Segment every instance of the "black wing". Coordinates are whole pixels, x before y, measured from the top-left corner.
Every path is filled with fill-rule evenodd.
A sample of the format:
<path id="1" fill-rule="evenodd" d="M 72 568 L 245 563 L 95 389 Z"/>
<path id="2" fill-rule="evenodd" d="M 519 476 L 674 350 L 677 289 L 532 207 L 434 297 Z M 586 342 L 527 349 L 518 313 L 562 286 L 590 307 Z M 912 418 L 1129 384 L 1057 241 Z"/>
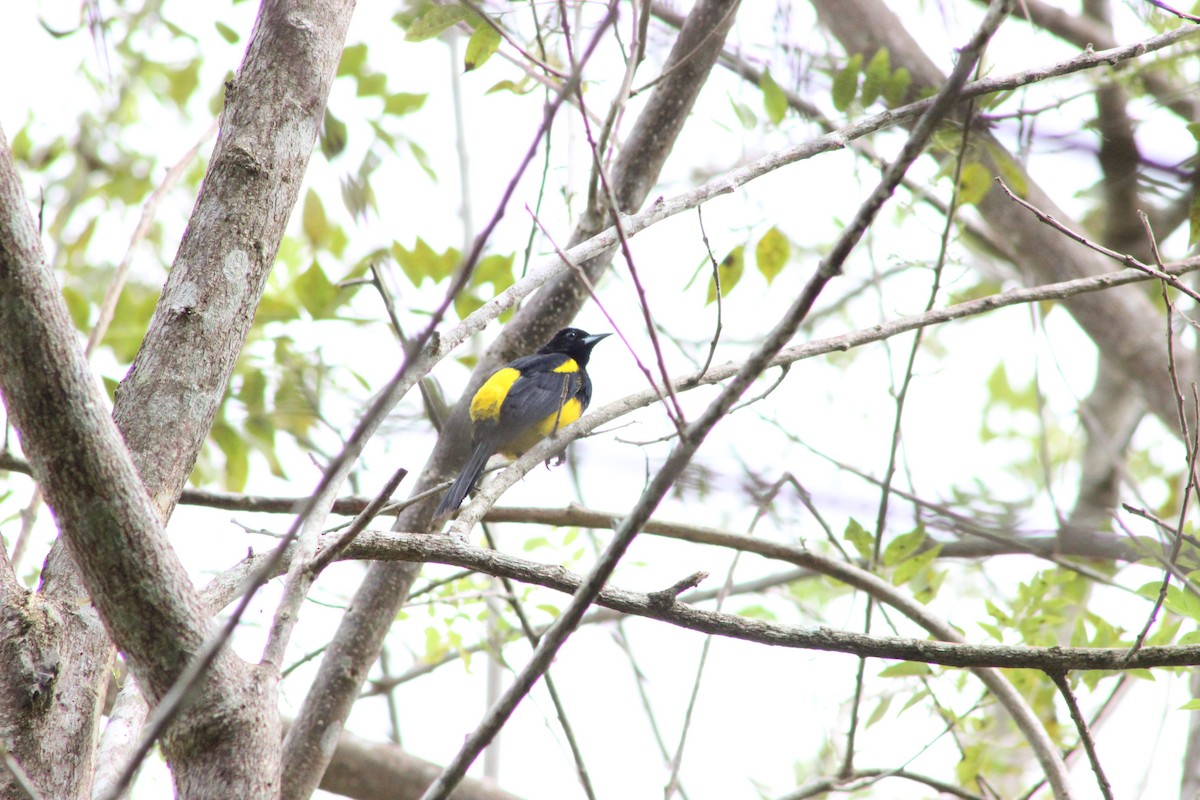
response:
<path id="1" fill-rule="evenodd" d="M 566 362 L 569 357 L 559 354 L 540 354 L 519 359 L 510 365 L 522 372 L 522 377 L 515 381 L 503 403 L 498 427 L 504 440 L 522 439 L 529 429 L 557 413 L 563 403 L 572 398 L 580 400 L 581 410 L 586 408 L 591 396 L 591 384 L 585 372 L 553 372 L 554 368 Z"/>

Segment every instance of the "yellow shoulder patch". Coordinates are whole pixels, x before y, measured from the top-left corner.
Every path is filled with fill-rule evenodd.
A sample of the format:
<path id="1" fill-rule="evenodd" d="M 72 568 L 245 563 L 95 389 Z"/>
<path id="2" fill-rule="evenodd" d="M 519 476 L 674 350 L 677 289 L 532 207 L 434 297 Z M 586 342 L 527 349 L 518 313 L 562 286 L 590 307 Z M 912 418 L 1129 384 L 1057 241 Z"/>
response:
<path id="1" fill-rule="evenodd" d="M 506 367 L 493 374 L 480 388 L 473 397 L 470 409 L 470 417 L 473 421 L 497 419 L 500 414 L 501 406 L 512 386 L 521 376 L 520 371 L 512 368 Z"/>
<path id="2" fill-rule="evenodd" d="M 564 363 L 555 368 L 552 372 L 561 373 L 574 373 L 579 371 L 579 367 L 577 363 L 574 359 L 567 357 L 564 362 Z"/>

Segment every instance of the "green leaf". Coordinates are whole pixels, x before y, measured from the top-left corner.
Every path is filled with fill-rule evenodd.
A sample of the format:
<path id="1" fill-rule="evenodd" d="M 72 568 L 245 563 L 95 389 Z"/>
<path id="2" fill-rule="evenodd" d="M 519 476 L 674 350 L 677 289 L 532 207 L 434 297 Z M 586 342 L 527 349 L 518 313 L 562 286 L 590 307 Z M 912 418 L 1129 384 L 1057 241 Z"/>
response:
<path id="1" fill-rule="evenodd" d="M 367 44 L 356 44 L 344 48 L 337 71 L 337 77 L 360 74 L 365 64 L 367 53 Z"/>
<path id="2" fill-rule="evenodd" d="M 791 244 L 788 238 L 776 227 L 772 227 L 761 237 L 756 246 L 755 256 L 758 269 L 770 285 L 790 259 Z"/>
<path id="3" fill-rule="evenodd" d="M 720 292 L 722 297 L 727 297 L 739 281 L 744 271 L 744 246 L 739 245 L 731 251 L 718 266 L 717 273 L 720 283 Z M 706 301 L 706 305 L 713 303 L 717 298 L 717 288 L 716 278 L 710 278 Z"/>
<path id="4" fill-rule="evenodd" d="M 317 193 L 311 187 L 306 195 L 302 213 L 302 226 L 306 236 L 313 247 L 319 249 L 328 235 L 328 220 L 322 203 Z"/>
<path id="5" fill-rule="evenodd" d="M 759 83 L 759 87 L 763 95 L 763 105 L 768 118 L 772 124 L 777 125 L 783 120 L 788 109 L 788 101 L 783 91 L 772 77 L 769 70 L 764 70 Z"/>
<path id="6" fill-rule="evenodd" d="M 1010 627 L 1013 623 L 1012 616 L 1001 609 L 990 599 L 985 598 L 985 609 L 990 616 L 998 622 Z"/>
<path id="7" fill-rule="evenodd" d="M 1200 122 L 1191 122 L 1185 126 L 1188 131 L 1199 144 L 1200 142 Z"/>
<path id="8" fill-rule="evenodd" d="M 397 242 L 392 243 L 391 253 L 414 286 L 418 286 L 425 278 L 429 278 L 436 284 L 450 275 L 459 262 L 460 254 L 456 248 L 449 248 L 442 254 L 436 252 L 419 236 L 412 250 L 408 250 Z"/>
<path id="9" fill-rule="evenodd" d="M 485 301 L 474 293 L 466 291 L 461 291 L 455 296 L 453 305 L 456 313 L 460 319 L 464 319 L 472 313 L 480 308 L 484 305 Z"/>
<path id="10" fill-rule="evenodd" d="M 1200 698 L 1195 698 L 1190 700 L 1179 708 L 1179 710 L 1191 711 L 1192 710 L 1200 710 Z"/>
<path id="11" fill-rule="evenodd" d="M 212 437 L 225 458 L 225 467 L 223 477 L 223 484 L 228 491 L 240 492 L 244 489 L 249 471 L 249 450 L 243 437 L 225 422 L 217 422 L 212 429 Z"/>
<path id="12" fill-rule="evenodd" d="M 1027 196 L 1029 191 L 1028 182 L 1024 170 L 1000 147 L 990 144 L 986 150 L 1001 178 L 1014 194 L 1023 198 Z"/>
<path id="13" fill-rule="evenodd" d="M 386 75 L 379 73 L 368 73 L 360 76 L 357 83 L 356 97 L 365 97 L 374 96 L 383 97 L 387 95 L 387 80 Z"/>
<path id="14" fill-rule="evenodd" d="M 530 90 L 523 79 L 521 83 L 516 83 L 511 80 L 506 79 L 498 82 L 490 87 L 484 94 L 490 94 L 507 91 L 517 95 L 522 95 L 527 94 Z"/>
<path id="15" fill-rule="evenodd" d="M 239 35 L 236 30 L 224 23 L 217 21 L 215 24 L 217 32 L 227 42 L 231 44 L 236 44 L 239 40 Z"/>
<path id="16" fill-rule="evenodd" d="M 740 123 L 745 130 L 752 130 L 758 125 L 758 118 L 752 109 L 746 104 L 738 101 L 730 95 L 730 100 L 731 106 Z"/>
<path id="17" fill-rule="evenodd" d="M 872 558 L 874 547 L 874 536 L 861 526 L 855 519 L 851 518 L 847 524 L 843 537 L 847 541 L 852 545 L 863 559 L 868 560 Z"/>
<path id="18" fill-rule="evenodd" d="M 959 200 L 961 204 L 978 205 L 992 187 L 992 177 L 990 172 L 982 163 L 972 162 L 963 165 L 960 175 L 959 186 Z"/>
<path id="19" fill-rule="evenodd" d="M 1196 630 L 1187 633 L 1180 637 L 1177 644 L 1181 646 L 1189 646 L 1197 644 L 1200 644 L 1200 630 Z"/>
<path id="20" fill-rule="evenodd" d="M 423 41 L 436 37 L 448 28 L 472 16 L 472 12 L 464 6 L 453 5 L 449 6 L 433 6 L 409 25 L 405 37 L 406 41 L 415 42 Z"/>
<path id="21" fill-rule="evenodd" d="M 425 649 L 424 660 L 428 663 L 436 663 L 440 658 L 448 649 L 442 638 L 440 628 L 430 625 L 425 630 Z"/>
<path id="22" fill-rule="evenodd" d="M 884 696 L 877 704 L 865 723 L 867 729 L 882 719 L 890 706 L 893 696 L 889 694 Z"/>
<path id="23" fill-rule="evenodd" d="M 414 141 L 409 141 L 408 144 L 410 150 L 418 164 L 432 180 L 436 181 L 437 177 L 436 173 L 433 169 L 426 151 Z"/>
<path id="24" fill-rule="evenodd" d="M 118 299 L 113 318 L 103 341 L 110 348 L 119 362 L 126 363 L 131 362 L 140 346 L 158 299 L 158 290 L 149 288 L 142 284 L 128 281 Z"/>
<path id="25" fill-rule="evenodd" d="M 348 134 L 346 125 L 333 115 L 330 111 L 326 108 L 320 138 L 320 144 L 321 150 L 326 159 L 331 160 L 335 158 L 345 150 Z"/>
<path id="26" fill-rule="evenodd" d="M 195 91 L 199 84 L 200 59 L 196 58 L 182 67 L 167 70 L 166 74 L 168 81 L 168 95 L 180 109 L 184 108 L 187 102 Z"/>
<path id="27" fill-rule="evenodd" d="M 329 318 L 337 306 L 339 290 L 334 284 L 330 282 L 318 262 L 314 259 L 310 267 L 295 280 L 294 286 L 300 301 L 304 307 L 314 319 Z"/>
<path id="28" fill-rule="evenodd" d="M 861 101 L 864 107 L 871 105 L 883 92 L 891 75 L 889 51 L 885 48 L 880 48 L 874 55 L 865 67 L 861 93 Z"/>
<path id="29" fill-rule="evenodd" d="M 549 540 L 543 536 L 537 536 L 526 539 L 523 545 L 523 550 L 526 552 L 531 552 L 540 548 L 547 548 L 551 546 Z"/>
<path id="30" fill-rule="evenodd" d="M 146 177 L 137 175 L 127 169 L 122 169 L 114 175 L 110 181 L 104 186 L 104 191 L 108 196 L 119 200 L 128 205 L 140 205 L 154 187 Z"/>
<path id="31" fill-rule="evenodd" d="M 241 381 L 236 395 L 251 414 L 257 414 L 265 411 L 265 394 L 267 386 L 266 376 L 261 369 L 250 369 L 241 376 Z"/>
<path id="32" fill-rule="evenodd" d="M 14 160 L 20 163 L 27 162 L 32 152 L 32 141 L 29 133 L 28 124 L 19 130 L 12 140 L 10 147 Z"/>
<path id="33" fill-rule="evenodd" d="M 913 556 L 924 542 L 927 537 L 923 526 L 919 526 L 914 530 L 896 537 L 888 543 L 883 553 L 882 561 L 885 566 L 894 566 Z"/>
<path id="34" fill-rule="evenodd" d="M 942 544 L 938 544 L 900 562 L 896 567 L 892 577 L 893 584 L 899 586 L 907 583 L 923 571 L 937 558 L 942 548 Z"/>
<path id="35" fill-rule="evenodd" d="M 64 286 L 61 290 L 74 326 L 82 332 L 89 329 L 91 317 L 91 304 L 82 293 L 70 286 Z"/>
<path id="36" fill-rule="evenodd" d="M 478 286 L 486 283 L 491 284 L 494 293 L 498 294 L 511 286 L 515 281 L 513 269 L 515 254 L 502 255 L 497 253 L 481 259 L 474 270 L 471 281 L 471 286 Z"/>
<path id="37" fill-rule="evenodd" d="M 855 54 L 846 65 L 834 78 L 832 84 L 832 100 L 836 109 L 840 111 L 845 111 L 850 107 L 858 93 L 858 82 L 863 58 L 861 54 Z"/>
<path id="38" fill-rule="evenodd" d="M 982 764 L 984 757 L 984 748 L 980 745 L 974 745 L 963 749 L 961 758 L 955 767 L 955 776 L 961 786 L 971 786 L 975 784 L 983 770 Z"/>
<path id="39" fill-rule="evenodd" d="M 768 621 L 775 621 L 778 619 L 776 615 L 764 606 L 760 604 L 752 604 L 739 611 L 738 615 L 743 617 Z"/>
<path id="40" fill-rule="evenodd" d="M 1069 642 L 1070 647 L 1083 647 L 1088 645 L 1088 638 L 1083 619 L 1077 616 Z"/>
<path id="41" fill-rule="evenodd" d="M 384 107 L 384 113 L 397 116 L 408 114 L 416 111 L 423 107 L 428 96 L 428 94 L 396 93 L 386 96 Z"/>
<path id="42" fill-rule="evenodd" d="M 1192 196 L 1189 208 L 1189 249 L 1195 246 L 1197 242 L 1200 242 L 1200 192 L 1194 192 Z"/>
<path id="43" fill-rule="evenodd" d="M 883 669 L 879 674 L 880 677 L 897 677 L 920 676 L 932 675 L 932 670 L 927 664 L 916 662 L 902 662 Z"/>
<path id="44" fill-rule="evenodd" d="M 977 622 L 977 625 L 982 629 L 989 634 L 990 637 L 999 642 L 1003 642 L 1003 636 L 999 627 L 989 623 Z"/>
<path id="45" fill-rule="evenodd" d="M 883 89 L 885 103 L 890 107 L 900 106 L 906 102 L 912 82 L 912 78 L 908 68 L 900 67 L 891 75 Z"/>
<path id="46" fill-rule="evenodd" d="M 466 48 L 464 58 L 464 71 L 469 72 L 481 67 L 498 49 L 502 39 L 500 32 L 486 21 L 481 21 L 469 39 Z"/>

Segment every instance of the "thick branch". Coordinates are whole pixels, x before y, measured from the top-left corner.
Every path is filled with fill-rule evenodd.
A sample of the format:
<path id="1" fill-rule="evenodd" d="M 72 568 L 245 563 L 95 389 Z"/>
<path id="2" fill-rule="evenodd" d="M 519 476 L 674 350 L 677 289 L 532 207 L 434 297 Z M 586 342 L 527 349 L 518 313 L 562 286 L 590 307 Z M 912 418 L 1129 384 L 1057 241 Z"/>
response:
<path id="1" fill-rule="evenodd" d="M 417 800 L 441 770 L 440 766 L 416 757 L 391 744 L 370 742 L 343 732 L 337 743 L 330 765 L 321 780 L 320 786 L 323 790 L 359 800 Z M 460 786 L 453 800 L 519 800 L 519 798 L 485 781 L 467 778 Z"/>
<path id="2" fill-rule="evenodd" d="M 263 4 L 239 74 L 227 84 L 220 132 L 196 205 L 139 353 L 118 390 L 114 416 L 136 458 L 139 473 L 164 518 L 168 517 L 206 438 L 251 325 L 288 220 L 295 205 L 320 126 L 354 5 L 351 0 L 329 3 L 312 0 L 267 0 Z"/>
<path id="3" fill-rule="evenodd" d="M 93 378 L 45 256 L 5 139 L 0 131 L 0 341 L 0 391 L 33 470 L 92 599 L 112 639 L 123 650 L 143 685 L 156 697 L 164 693 L 206 636 L 208 621 L 186 571 L 168 543 L 156 510 L 142 485 L 119 431 L 106 411 L 107 401 Z M 222 670 L 237 673 L 233 657 L 222 660 Z"/>
<path id="4" fill-rule="evenodd" d="M 1041 647 L 967 644 L 957 635 L 942 641 L 897 637 L 881 637 L 817 626 L 793 626 L 700 609 L 681 601 L 664 605 L 659 594 L 634 592 L 608 586 L 597 595 L 595 604 L 626 614 L 654 619 L 694 631 L 774 646 L 845 653 L 858 656 L 903 660 L 960 668 L 1025 668 L 1049 671 L 1148 669 L 1200 665 L 1200 645 L 1145 647 L 1125 662 L 1129 648 Z M 442 563 L 533 584 L 573 595 L 585 579 L 561 566 L 543 564 L 467 544 L 457 537 L 397 532 L 365 531 L 345 553 L 345 558 Z M 939 637 L 952 630 L 946 623 L 937 624 L 924 608 L 886 581 L 863 569 L 790 545 L 713 530 L 699 540 L 780 560 L 851 585 L 892 606 Z"/>

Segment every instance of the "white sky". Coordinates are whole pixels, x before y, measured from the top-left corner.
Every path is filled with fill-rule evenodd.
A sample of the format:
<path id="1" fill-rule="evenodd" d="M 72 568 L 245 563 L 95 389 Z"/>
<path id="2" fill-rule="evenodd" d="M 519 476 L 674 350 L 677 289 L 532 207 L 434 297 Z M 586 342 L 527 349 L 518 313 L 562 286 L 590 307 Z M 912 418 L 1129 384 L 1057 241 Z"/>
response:
<path id="1" fill-rule="evenodd" d="M 681 775 L 690 799 L 756 797 L 755 780 L 770 797 L 795 785 L 794 765 L 828 746 L 829 725 L 843 735 L 856 662 L 848 656 L 779 650 L 721 640 L 713 649 Z M 1091 387 L 1092 347 L 1062 312 L 1051 313 L 1040 332 L 1019 307 L 931 337 L 948 344 L 971 336 L 970 354 L 920 361 L 906 418 L 907 460 L 919 488 L 939 493 L 969 474 L 996 476 L 1014 457 L 1011 444 L 977 442 L 987 376 L 1003 360 L 1015 385 L 1039 371 L 1050 409 L 1069 429 L 1075 402 Z M 462 234 L 446 48 L 441 43 L 404 44 L 383 8 L 361 3 L 348 42 L 371 42 L 370 65 L 388 74 L 390 91 L 430 92 L 428 104 L 403 130 L 427 150 L 440 178 L 434 183 L 408 159 L 385 164 L 374 181 L 381 213 L 352 230 L 358 253 L 398 240 L 410 247 L 418 233 L 436 248 L 459 244 Z M 581 631 L 566 647 L 553 668 L 601 797 L 658 797 L 666 778 L 636 700 L 629 666 L 604 627 Z M 0 99 L 0 123 L 9 139 L 31 118 L 40 137 L 71 129 L 81 109 L 96 102 L 96 90 L 80 73 L 104 74 L 87 32 L 53 41 L 38 26 L 39 14 L 56 30 L 78 24 L 78 0 L 10 4 L 0 29 L 0 71 L 11 76 Z M 799 363 L 773 402 L 741 413 L 783 414 L 806 421 L 804 441 L 877 474 L 882 471 L 893 410 L 883 375 L 896 368 L 878 345 L 850 359 L 832 358 Z M 813 248 L 832 240 L 829 219 L 847 220 L 877 177 L 841 152 L 787 168 L 704 206 L 706 228 L 718 255 L 776 222 L 794 242 Z M 786 468 L 799 475 L 839 533 L 850 515 L 870 526 L 877 499 L 864 485 L 775 437 L 748 442 L 740 427 L 719 427 L 697 460 L 716 473 L 716 487 L 702 507 L 668 498 L 660 516 L 744 529 L 751 518 L 739 490 L 743 461 L 773 475 Z M 1126 703 L 1101 734 L 1099 747 L 1120 797 L 1164 797 L 1175 793 L 1187 715 L 1172 711 L 1187 699 L 1180 680 L 1135 683 L 1138 701 Z M 482 93 L 514 70 L 497 59 L 462 80 L 471 160 L 471 203 L 477 226 L 488 217 L 540 117 L 540 100 Z M 662 192 L 671 194 L 768 151 L 812 135 L 795 117 L 762 138 L 738 129 L 730 100 L 761 109 L 758 91 L 718 72 L 664 174 Z M 704 259 L 693 213 L 665 222 L 633 240 L 634 254 L 655 310 L 678 337 L 706 342 L 713 325 L 712 308 L 702 309 L 704 280 L 685 292 L 680 287 Z M 445 763 L 483 712 L 483 660 L 477 658 L 469 674 L 452 665 L 398 691 L 408 750 Z M 547 700 L 539 688 L 503 733 L 502 785 L 528 798 L 560 798 L 575 782 Z M 646 456 L 660 460 L 669 444 L 640 448 L 620 441 L 654 439 L 668 430 L 660 411 L 650 408 L 630 426 L 575 447 L 588 479 L 584 501 L 602 510 L 628 507 L 642 487 Z M 678 733 L 702 639 L 692 633 L 636 619 L 627 625 L 670 742 Z M 255 5 L 166 3 L 167 17 L 199 35 L 206 58 L 198 109 L 240 57 Z M 615 581 L 624 588 L 654 590 L 696 570 L 710 571 L 715 586 L 728 568 L 730 553 L 641 537 Z M 940 219 L 921 211 L 862 246 L 824 302 L 829 305 L 875 270 L 933 256 Z M 227 513 L 189 509 L 172 520 L 171 536 L 199 577 L 244 554 L 248 538 Z M 752 340 L 816 264 L 809 251 L 776 281 L 775 301 L 765 301 L 761 277 L 748 273 L 726 304 L 725 342 Z M 317 347 L 379 387 L 396 366 L 396 349 L 380 332 L 347 327 L 342 340 L 320 325 L 299 347 Z M 896 719 L 899 701 L 883 724 L 893 734 L 864 736 L 858 764 L 883 766 L 916 754 L 942 725 L 921 709 Z M 943 64 L 977 19 L 975 4 L 911 3 L 907 22 L 944 46 L 931 54 Z M 172 163 L 212 121 L 201 111 L 184 120 L 146 105 L 147 123 L 127 132 L 134 142 L 161 143 L 162 164 Z M 1010 23 L 991 52 L 997 74 L 1070 55 L 1055 39 Z M 631 357 L 612 339 L 597 350 L 592 367 L 599 405 L 644 385 Z M 402 442 L 378 442 L 367 455 L 367 489 L 381 482 L 399 457 L 419 469 L 433 436 L 406 432 Z M 758 59 L 778 55 L 764 29 L 784 38 L 768 4 L 747 3 L 731 40 Z M 977 642 L 985 592 L 967 577 L 934 604 Z M 498 252 L 523 249 L 539 175 L 527 176 L 494 240 Z M 604 292 L 607 308 L 646 359 L 649 352 L 629 280 L 617 275 Z M 568 470 L 537 470 L 505 497 L 505 504 L 533 503 L 550 493 L 571 496 Z M 329 638 L 341 613 L 310 602 L 289 656 L 296 658 Z M 877 318 L 916 312 L 924 302 L 927 276 L 920 270 L 891 289 Z M 327 212 L 341 212 L 336 181 L 358 162 L 355 152 L 330 167 L 315 157 L 308 181 L 325 197 Z M 253 492 L 300 494 L 316 483 L 315 469 L 297 452 L 286 483 L 256 475 Z M 323 577 L 312 594 L 318 602 L 345 603 L 364 567 L 346 563 Z M 261 595 L 237 649 L 255 658 L 279 588 L 275 584 Z M 1097 607 L 1128 628 L 1139 627 L 1145 609 L 1117 591 L 1096 590 Z M 379 700 L 356 707 L 349 729 L 369 738 L 384 738 L 386 722 Z M 1146 148 L 1168 161 L 1191 143 L 1179 124 L 1157 128 Z M 1096 179 L 1092 160 L 1057 158 L 1055 184 L 1084 187 Z M 1006 588 L 1028 579 L 1039 565 L 1007 558 L 988 567 L 988 577 Z M 760 535 L 819 541 L 821 531 L 797 508 L 793 527 L 764 523 Z M 819 609 L 827 623 L 852 630 L 861 625 L 861 597 Z M 392 638 L 420 652 L 425 625 L 442 625 L 417 608 Z M 799 2 L 784 27 L 799 47 L 817 42 L 807 5 Z M 1046 129 L 1076 130 L 1091 107 L 1084 99 L 1040 120 Z M 543 210 L 548 228 L 565 241 L 571 217 L 559 194 L 550 194 Z M 177 241 L 191 206 L 186 196 L 164 206 L 160 220 Z M 101 258 L 119 259 L 138 211 L 126 212 L 127 227 L 96 243 Z M 972 284 L 969 255 L 956 247 L 947 276 L 949 291 Z M 156 764 L 142 777 L 138 798 L 170 796 L 165 772 Z M 338 80 L 330 104 L 342 118 L 354 118 L 353 86 Z M 451 398 L 466 380 L 467 371 L 446 361 L 435 373 Z M 284 687 L 285 713 L 295 711 L 314 663 Z M 913 768 L 955 763 L 956 757 L 944 737 Z M 1054 512 L 1045 499 L 1022 520 L 1026 527 L 1052 529 Z M 593 75 L 615 76 L 589 88 L 597 110 L 619 72 L 599 62 Z M 586 162 L 578 157 L 551 177 L 579 189 Z M 578 124 L 556 132 L 553 146 L 583 152 Z M 403 288 L 405 309 L 435 302 L 438 290 Z M 502 530 L 501 548 L 520 555 L 528 530 Z M 1097 792 L 1085 763 L 1073 770 L 1080 798 Z M 244 42 L 229 46 L 215 34 L 213 16 L 240 32 Z M 145 252 L 137 263 L 144 280 L 162 279 L 158 260 Z M 927 797 L 910 785 L 892 782 L 878 796 Z M 587 330 L 610 329 L 591 306 L 577 320 Z M 845 331 L 849 321 L 835 314 L 819 326 L 819 336 Z M 779 568 L 746 557 L 738 578 Z M 1019 489 L 1015 478 L 999 476 L 992 488 L 1002 495 Z M 283 521 L 238 515 L 238 521 L 279 530 Z M 778 598 L 763 601 L 786 619 L 796 618 L 788 603 Z M 1055 197 L 1072 213 L 1084 209 L 1083 197 Z M 667 349 L 673 371 L 691 367 L 678 351 Z M 856 325 L 878 301 L 873 298 L 856 305 Z M 119 377 L 118 365 L 99 363 L 100 371 Z M 737 611 L 753 601 L 735 597 L 728 608 Z M 891 345 L 902 364 L 906 338 Z M 1159 447 L 1165 458 L 1178 458 L 1170 442 Z M 694 413 L 705 394 L 685 398 Z M 519 645 L 508 656 L 516 666 L 524 656 Z M 360 408 L 339 409 L 348 424 Z M 873 680 L 871 691 L 887 691 L 887 681 Z M 148 31 L 147 48 L 164 46 Z M 26 503 L 15 496 L 0 512 Z M 382 314 L 364 299 L 363 313 Z M 731 345 L 717 360 L 738 356 Z M 963 699 L 979 690 L 969 680 Z M 424 321 L 409 313 L 411 330 Z"/>

